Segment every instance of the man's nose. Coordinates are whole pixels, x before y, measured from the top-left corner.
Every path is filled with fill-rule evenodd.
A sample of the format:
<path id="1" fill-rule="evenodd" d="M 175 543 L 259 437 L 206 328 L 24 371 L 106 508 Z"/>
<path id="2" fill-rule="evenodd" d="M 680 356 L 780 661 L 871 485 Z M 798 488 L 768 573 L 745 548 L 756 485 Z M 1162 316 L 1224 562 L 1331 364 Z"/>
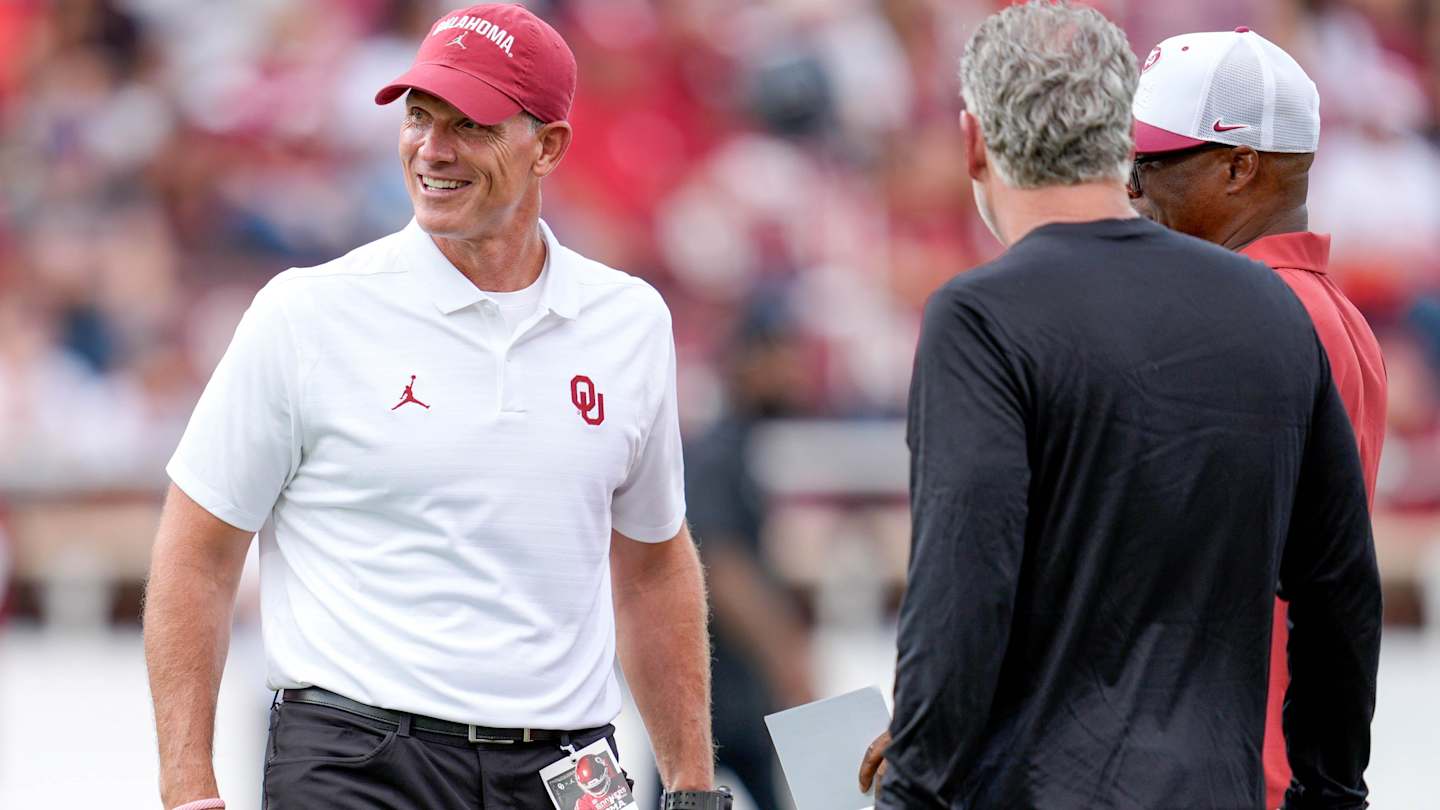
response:
<path id="1" fill-rule="evenodd" d="M 417 151 L 417 157 L 426 163 L 441 164 L 455 162 L 455 152 L 453 142 L 441 128 L 432 127 L 424 136 Z"/>

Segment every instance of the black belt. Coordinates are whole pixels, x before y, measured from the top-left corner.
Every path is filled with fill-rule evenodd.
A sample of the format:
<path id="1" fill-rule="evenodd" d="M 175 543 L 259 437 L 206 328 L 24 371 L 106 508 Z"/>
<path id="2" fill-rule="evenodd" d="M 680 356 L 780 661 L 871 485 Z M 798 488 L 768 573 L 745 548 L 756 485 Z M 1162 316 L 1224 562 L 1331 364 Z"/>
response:
<path id="1" fill-rule="evenodd" d="M 463 737 L 474 743 L 507 744 L 567 740 L 573 733 L 549 730 L 506 728 L 498 728 L 453 722 L 421 715 L 404 713 L 371 706 L 318 687 L 282 690 L 282 701 L 326 706 L 399 727 L 405 717 L 411 718 L 411 727 L 426 731 Z"/>

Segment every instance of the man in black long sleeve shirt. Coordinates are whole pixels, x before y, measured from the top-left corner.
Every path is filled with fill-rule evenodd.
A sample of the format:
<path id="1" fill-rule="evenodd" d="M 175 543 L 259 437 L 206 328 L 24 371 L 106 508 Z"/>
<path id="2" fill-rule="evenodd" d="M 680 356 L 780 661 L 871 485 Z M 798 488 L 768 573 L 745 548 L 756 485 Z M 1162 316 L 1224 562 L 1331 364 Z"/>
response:
<path id="1" fill-rule="evenodd" d="M 1104 81 L 1109 62 L 1133 94 L 1133 55 L 1095 12 L 1036 5 L 1010 8 L 981 26 L 967 51 L 961 79 L 986 82 L 986 60 L 1020 48 L 1041 74 L 1074 56 L 1070 88 L 1050 86 L 1043 96 L 966 87 L 965 144 L 986 220 L 1010 248 L 1002 257 L 945 285 L 927 305 L 912 383 L 909 422 L 914 547 L 900 623 L 895 716 L 879 808 L 1260 808 L 1265 794 L 1261 766 L 1271 608 L 1277 585 L 1293 605 L 1286 735 L 1305 807 L 1362 808 L 1379 639 L 1380 596 L 1363 481 L 1351 429 L 1308 315 L 1284 283 L 1257 263 L 1127 215 L 1122 178 L 1104 170 L 1065 179 L 1063 164 L 1043 160 L 1048 136 L 1057 155 L 1086 147 L 1049 131 L 1031 139 L 1007 139 L 1004 105 L 1046 104 L 1073 90 L 1091 108 L 1115 95 L 1122 116 L 1129 94 Z M 1095 144 L 1101 167 L 1115 166 L 1113 143 Z M 1002 81 L 1024 81 L 1024 70 L 1010 70 Z"/>

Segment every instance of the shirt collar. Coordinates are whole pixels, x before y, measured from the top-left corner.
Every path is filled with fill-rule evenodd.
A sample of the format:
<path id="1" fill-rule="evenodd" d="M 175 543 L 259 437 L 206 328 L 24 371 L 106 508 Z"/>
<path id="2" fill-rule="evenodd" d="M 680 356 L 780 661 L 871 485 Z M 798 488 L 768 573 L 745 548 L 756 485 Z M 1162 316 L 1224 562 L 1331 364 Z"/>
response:
<path id="1" fill-rule="evenodd" d="M 420 283 L 438 310 L 448 315 L 487 299 L 487 295 L 477 287 L 447 259 L 429 235 L 412 219 L 401 233 L 407 267 Z M 547 275 L 541 292 L 540 307 L 567 319 L 576 318 L 579 308 L 579 292 L 571 265 L 572 257 L 557 241 L 548 225 L 542 219 L 539 223 L 546 246 L 546 263 L 541 275 Z"/>
<path id="2" fill-rule="evenodd" d="M 575 319 L 579 313 L 580 292 L 575 269 L 573 265 L 574 257 L 567 249 L 560 245 L 546 222 L 542 219 L 539 224 L 546 243 L 547 255 L 548 278 L 541 297 L 541 307 L 565 319 Z"/>
<path id="3" fill-rule="evenodd" d="M 1308 232 L 1294 232 L 1266 236 L 1251 243 L 1240 250 L 1242 254 L 1273 268 L 1294 268 L 1323 275 L 1326 271 L 1330 251 L 1331 235 Z"/>

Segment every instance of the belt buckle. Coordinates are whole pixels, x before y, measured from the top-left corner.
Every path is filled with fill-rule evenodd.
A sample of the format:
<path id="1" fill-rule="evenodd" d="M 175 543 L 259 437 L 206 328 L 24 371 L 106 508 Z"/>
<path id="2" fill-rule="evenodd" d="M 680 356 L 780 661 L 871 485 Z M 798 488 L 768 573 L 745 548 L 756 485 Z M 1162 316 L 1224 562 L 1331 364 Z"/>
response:
<path id="1" fill-rule="evenodd" d="M 514 744 L 516 741 L 512 739 L 478 736 L 477 732 L 477 726 L 469 723 L 468 727 L 468 741 L 474 743 L 497 744 Z M 530 729 L 525 729 L 524 734 L 526 743 L 530 741 Z"/>

